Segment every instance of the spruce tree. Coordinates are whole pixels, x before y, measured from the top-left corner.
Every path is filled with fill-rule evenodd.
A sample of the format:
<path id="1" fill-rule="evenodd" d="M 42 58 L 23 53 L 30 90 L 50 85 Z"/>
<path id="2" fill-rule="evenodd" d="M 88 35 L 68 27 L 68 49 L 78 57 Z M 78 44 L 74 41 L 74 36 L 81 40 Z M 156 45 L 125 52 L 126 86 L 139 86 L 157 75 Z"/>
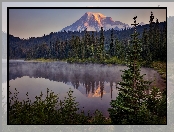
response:
<path id="1" fill-rule="evenodd" d="M 80 46 L 81 50 L 81 59 L 84 59 L 85 57 L 85 37 L 83 35 L 81 42 L 81 48 Z"/>
<path id="2" fill-rule="evenodd" d="M 96 36 L 96 48 L 97 46 L 96 51 L 96 61 L 100 61 L 101 52 L 101 48 L 100 44 L 99 40 L 100 41 L 98 36 Z"/>
<path id="3" fill-rule="evenodd" d="M 84 42 L 84 48 L 85 54 L 84 52 L 85 56 L 85 59 L 88 58 L 88 35 L 87 28 L 85 29 Z"/>
<path id="4" fill-rule="evenodd" d="M 78 57 L 79 59 L 79 51 L 78 53 L 79 49 L 80 43 L 79 45 L 80 41 L 80 38 L 77 36 L 76 36 L 74 44 L 75 44 L 74 47 L 74 52 L 76 60 Z"/>
<path id="5" fill-rule="evenodd" d="M 91 50 L 90 49 L 92 58 L 94 58 L 94 48 L 95 44 L 93 43 L 95 43 L 94 32 L 95 31 L 92 31 L 91 40 L 91 48 L 90 46 Z"/>
<path id="6" fill-rule="evenodd" d="M 154 16 L 153 17 L 153 12 L 151 12 L 151 14 L 149 24 L 149 38 L 148 47 L 149 45 L 151 55 L 149 57 L 148 61 L 151 62 L 153 61 L 155 55 L 154 50 L 154 26 L 155 22 L 153 22 Z"/>
<path id="7" fill-rule="evenodd" d="M 105 41 L 104 34 L 103 27 L 101 27 L 100 36 L 100 47 L 101 51 L 100 54 L 101 52 L 100 57 L 102 61 L 105 57 L 104 44 L 104 39 Z"/>
<path id="8" fill-rule="evenodd" d="M 158 60 L 161 59 L 159 57 L 161 56 L 159 56 L 161 51 L 160 50 L 160 36 L 159 23 L 157 18 L 156 21 L 154 29 L 154 49 L 155 57 L 154 55 L 155 58 L 153 59 Z"/>
<path id="9" fill-rule="evenodd" d="M 140 63 L 141 44 L 139 38 L 138 40 L 138 35 L 139 35 L 136 31 L 136 26 L 138 25 L 136 22 L 136 18 L 138 17 L 134 17 L 134 25 L 134 32 L 131 36 L 132 40 L 130 41 L 131 43 L 131 47 L 130 47 L 126 57 L 128 69 L 123 71 L 122 80 L 122 82 L 118 82 L 119 86 L 117 87 L 119 91 L 118 98 L 117 96 L 116 100 L 111 100 L 111 108 L 108 109 L 113 124 L 147 124 L 149 120 L 147 119 L 148 115 L 146 115 L 150 112 L 146 109 L 146 93 L 145 91 L 149 89 L 151 82 L 149 81 L 144 81 L 143 78 L 144 75 L 140 75 Z"/>
<path id="10" fill-rule="evenodd" d="M 74 44 L 75 40 L 75 36 L 73 35 L 71 39 L 70 50 L 70 55 L 71 57 L 75 57 L 74 51 L 75 47 Z"/>
<path id="11" fill-rule="evenodd" d="M 142 54 L 141 52 L 142 60 L 146 61 L 144 62 L 145 63 L 143 64 L 148 66 L 151 62 L 149 58 L 151 58 L 150 48 L 149 47 L 149 43 L 148 45 L 149 40 L 147 28 L 145 28 L 143 32 L 142 39 Z"/>
<path id="12" fill-rule="evenodd" d="M 165 59 L 167 59 L 166 55 L 167 57 L 167 39 L 166 41 L 167 37 L 167 26 L 165 23 L 161 33 L 162 34 L 161 37 L 161 50 L 160 48 L 161 53 L 160 51 L 161 55 L 160 53 L 161 57 L 159 58 L 163 59 L 161 60 L 166 62 L 167 60 Z M 172 47 L 171 49 L 173 49 Z"/>
<path id="13" fill-rule="evenodd" d="M 110 55 L 113 56 L 114 56 L 114 49 L 113 36 L 113 29 L 112 27 L 111 33 L 111 37 L 110 50 Z"/>
<path id="14" fill-rule="evenodd" d="M 116 38 L 115 43 L 115 56 L 118 58 L 120 58 L 120 54 L 121 46 L 119 41 L 118 38 Z"/>

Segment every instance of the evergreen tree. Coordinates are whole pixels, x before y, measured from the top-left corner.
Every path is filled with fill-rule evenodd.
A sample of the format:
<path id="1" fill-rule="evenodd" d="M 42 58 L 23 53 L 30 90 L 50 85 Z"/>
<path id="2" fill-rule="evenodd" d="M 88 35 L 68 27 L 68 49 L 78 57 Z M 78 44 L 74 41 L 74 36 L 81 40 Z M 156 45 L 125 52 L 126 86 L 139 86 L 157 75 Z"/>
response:
<path id="1" fill-rule="evenodd" d="M 119 93 L 117 98 L 115 99 L 117 100 L 112 100 L 110 104 L 112 106 L 108 110 L 110 114 L 110 118 L 111 118 L 113 124 L 151 124 L 153 120 L 151 117 L 153 114 L 151 116 L 149 109 L 147 109 L 147 95 L 146 90 L 149 90 L 151 82 L 147 81 L 144 81 L 143 78 L 144 75 L 140 75 L 140 67 L 141 67 L 139 63 L 140 61 L 141 45 L 140 41 L 137 36 L 139 35 L 136 31 L 136 26 L 138 25 L 136 22 L 136 18 L 138 17 L 134 17 L 134 25 L 134 34 L 131 35 L 132 38 L 131 43 L 132 45 L 127 54 L 127 63 L 128 69 L 123 71 L 122 80 L 122 82 L 119 82 L 120 87 L 116 87 L 119 89 Z"/>
<path id="2" fill-rule="evenodd" d="M 98 47 L 98 43 L 97 30 L 96 32 L 94 44 L 94 59 L 96 60 L 97 59 Z"/>
<path id="3" fill-rule="evenodd" d="M 84 43 L 84 48 L 85 54 L 84 52 L 85 56 L 85 59 L 88 58 L 88 33 L 86 28 L 85 30 Z"/>
<path id="4" fill-rule="evenodd" d="M 105 57 L 105 53 L 104 44 L 105 41 L 103 40 L 105 40 L 104 35 L 103 27 L 101 27 L 100 36 L 100 58 L 102 61 Z"/>
<path id="5" fill-rule="evenodd" d="M 100 62 L 101 58 L 101 48 L 99 40 L 99 37 L 97 35 L 96 40 L 96 46 L 97 44 L 96 48 L 97 47 L 96 51 L 97 49 L 96 54 L 96 60 L 98 61 L 99 60 Z"/>
<path id="6" fill-rule="evenodd" d="M 154 51 L 155 55 L 154 56 L 154 60 L 159 60 L 160 59 L 159 56 L 161 51 L 160 50 L 160 32 L 158 19 L 156 19 L 156 21 L 154 29 Z"/>
<path id="7" fill-rule="evenodd" d="M 115 56 L 118 58 L 122 58 L 120 57 L 121 51 L 121 46 L 119 41 L 118 38 L 116 38 L 115 43 Z"/>
<path id="8" fill-rule="evenodd" d="M 87 58 L 90 58 L 91 56 L 91 37 L 89 33 L 87 31 L 87 35 L 86 38 L 87 36 L 86 41 L 86 46 L 87 44 L 86 53 Z"/>
<path id="9" fill-rule="evenodd" d="M 75 58 L 79 58 L 78 52 L 79 50 L 79 46 L 80 40 L 78 36 L 76 36 L 74 44 L 74 50 Z"/>
<path id="10" fill-rule="evenodd" d="M 75 52 L 74 54 L 75 50 L 74 52 L 75 47 L 75 43 L 74 45 L 75 40 L 75 36 L 73 35 L 71 39 L 70 51 L 70 55 L 71 57 L 75 57 Z"/>
<path id="11" fill-rule="evenodd" d="M 151 12 L 151 14 L 149 24 L 149 39 L 148 46 L 150 50 L 151 55 L 149 56 L 149 60 L 147 61 L 152 62 L 153 60 L 155 55 L 154 50 L 155 52 L 154 47 L 154 26 L 155 22 L 153 22 L 154 16 L 153 17 L 153 12 Z"/>
<path id="12" fill-rule="evenodd" d="M 85 38 L 83 37 L 82 36 L 81 47 L 81 59 L 84 59 L 85 57 L 85 44 L 84 41 L 85 43 Z"/>
<path id="13" fill-rule="evenodd" d="M 112 27 L 111 33 L 111 37 L 110 50 L 110 55 L 113 56 L 114 56 L 114 49 L 113 36 L 113 29 Z"/>
<path id="14" fill-rule="evenodd" d="M 142 55 L 142 60 L 143 60 L 146 62 L 143 64 L 148 65 L 149 65 L 151 61 L 148 61 L 151 59 L 148 59 L 152 57 L 151 56 L 150 49 L 148 43 L 148 41 L 149 43 L 148 38 L 149 40 L 147 28 L 145 28 L 143 32 L 142 39 L 142 50 L 141 57 Z"/>
<path id="15" fill-rule="evenodd" d="M 160 55 L 161 61 L 165 61 L 166 63 L 167 59 L 167 42 L 166 44 L 167 40 L 166 41 L 167 37 L 167 28 L 166 23 L 163 27 L 162 31 L 161 32 L 161 38 L 160 45 L 161 43 L 160 48 Z M 173 49 L 172 47 L 170 50 Z"/>
<path id="16" fill-rule="evenodd" d="M 94 58 L 94 48 L 95 44 L 93 43 L 95 43 L 94 32 L 95 31 L 92 31 L 91 40 L 91 50 L 90 48 L 92 58 Z"/>

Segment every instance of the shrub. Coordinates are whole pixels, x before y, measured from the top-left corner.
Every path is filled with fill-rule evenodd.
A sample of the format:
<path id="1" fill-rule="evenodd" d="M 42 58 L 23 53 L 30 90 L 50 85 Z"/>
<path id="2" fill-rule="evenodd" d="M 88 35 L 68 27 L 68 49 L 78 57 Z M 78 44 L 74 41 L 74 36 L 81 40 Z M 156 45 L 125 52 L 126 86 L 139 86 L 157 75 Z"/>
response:
<path id="1" fill-rule="evenodd" d="M 59 99 L 59 98 L 58 94 L 54 94 L 54 92 L 49 92 L 49 90 L 47 87 L 47 94 L 45 98 L 43 97 L 43 93 L 41 92 L 40 96 L 35 96 L 36 100 L 33 102 L 27 98 L 27 101 L 23 100 L 22 102 L 18 101 L 17 95 L 18 95 L 17 89 L 15 88 L 16 92 L 13 95 L 9 100 L 9 124 L 109 124 L 111 120 L 106 120 L 106 119 L 102 114 L 100 111 L 96 110 L 94 114 L 93 115 L 95 116 L 89 116 L 89 114 L 86 116 L 83 110 L 80 111 L 78 107 L 79 103 L 75 101 L 75 97 L 72 96 L 73 92 L 71 89 L 67 92 L 68 95 L 63 101 Z M 11 91 L 10 93 L 9 91 L 10 95 L 12 95 Z M 28 93 L 26 95 L 28 98 Z"/>

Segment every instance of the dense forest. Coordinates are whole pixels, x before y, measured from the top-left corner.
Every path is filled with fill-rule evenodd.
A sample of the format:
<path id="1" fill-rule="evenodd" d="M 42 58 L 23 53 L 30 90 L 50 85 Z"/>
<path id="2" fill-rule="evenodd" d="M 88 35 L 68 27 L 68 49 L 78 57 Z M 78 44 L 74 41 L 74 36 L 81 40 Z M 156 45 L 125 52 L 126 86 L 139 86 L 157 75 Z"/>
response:
<path id="1" fill-rule="evenodd" d="M 100 32 L 94 31 L 88 31 L 86 30 L 81 32 L 77 31 L 73 32 L 69 31 L 50 33 L 49 35 L 45 35 L 41 37 L 32 37 L 28 39 L 21 39 L 12 35 L 9 35 L 9 59 L 28 59 L 26 60 L 35 59 L 51 59 L 66 60 L 69 62 L 94 62 L 103 63 L 110 58 L 114 58 L 118 60 L 122 60 L 125 61 L 127 52 L 131 46 L 130 40 L 131 38 L 130 34 L 132 34 L 134 30 L 133 28 L 130 28 L 119 31 L 111 29 L 111 30 L 104 31 L 102 26 Z M 167 39 L 167 27 L 166 22 L 159 22 L 157 18 L 155 21 L 152 11 L 151 14 L 149 24 L 147 24 L 142 26 L 138 25 L 137 30 L 139 33 L 138 39 L 139 38 L 141 42 L 141 58 L 145 63 L 149 63 L 153 61 L 166 61 L 167 57 Z"/>
<path id="2" fill-rule="evenodd" d="M 116 86 L 119 92 L 115 100 L 111 100 L 110 104 L 111 108 L 108 108 L 109 115 L 108 119 L 104 117 L 100 111 L 96 110 L 93 117 L 91 116 L 85 116 L 84 111 L 80 113 L 76 112 L 79 110 L 77 101 L 75 103 L 75 97 L 72 96 L 73 91 L 71 89 L 68 93 L 68 98 L 65 97 L 64 101 L 59 101 L 58 95 L 55 95 L 54 92 L 49 92 L 48 88 L 46 98 L 45 100 L 40 99 L 43 97 L 42 91 L 39 97 L 36 96 L 36 100 L 33 104 L 29 99 L 24 103 L 17 101 L 17 95 L 19 92 L 15 89 L 14 97 L 10 98 L 9 113 L 9 123 L 12 124 L 133 124 L 139 125 L 146 124 L 166 124 L 167 118 L 167 97 L 166 87 L 163 92 L 157 87 L 150 87 L 152 81 L 147 81 L 143 79 L 144 75 L 141 75 L 140 72 L 141 64 L 139 63 L 143 57 L 149 62 L 155 60 L 166 61 L 166 55 L 165 57 L 166 49 L 166 25 L 163 29 L 159 29 L 158 24 L 158 20 L 155 22 L 153 22 L 154 17 L 151 13 L 150 20 L 150 25 L 148 31 L 144 30 L 142 38 L 138 38 L 139 34 L 137 31 L 137 25 L 136 20 L 137 16 L 133 18 L 134 20 L 134 30 L 132 34 L 131 33 L 130 43 L 127 44 L 127 48 L 123 49 L 121 52 L 125 53 L 126 65 L 128 69 L 121 71 L 124 73 L 121 75 L 122 81 L 118 82 L 119 86 Z M 60 52 L 55 52 L 54 48 L 57 49 L 53 46 L 49 47 L 45 44 L 42 48 L 48 49 L 43 51 L 39 55 L 43 54 L 45 58 L 50 57 L 58 57 L 53 53 L 59 53 L 61 52 L 63 56 L 59 56 L 59 59 L 63 59 L 70 56 L 78 60 L 83 57 L 88 60 L 88 58 L 98 59 L 102 61 L 108 56 L 117 56 L 120 49 L 117 49 L 117 43 L 121 40 L 117 40 L 114 45 L 113 38 L 113 30 L 111 30 L 111 42 L 108 50 L 105 50 L 104 43 L 104 38 L 103 28 L 101 28 L 100 36 L 96 42 L 94 35 L 94 31 L 91 36 L 87 31 L 82 39 L 80 39 L 77 36 L 72 38 L 70 47 L 63 46 L 66 44 L 69 46 L 66 42 L 61 44 Z M 84 43 L 87 45 L 80 46 L 77 44 L 82 44 Z M 148 54 L 148 58 L 145 58 L 144 54 Z M 66 53 L 66 48 L 70 50 Z M 39 54 L 33 54 L 32 57 Z M 10 96 L 13 93 L 9 92 Z M 37 51 L 38 49 L 34 50 L 38 53 Z M 54 109 L 58 107 L 58 110 Z M 116 50 L 113 48 L 116 47 Z M 28 93 L 25 95 L 28 96 Z M 161 54 L 158 52 L 162 52 Z M 30 58 L 30 54 L 28 55 Z"/>

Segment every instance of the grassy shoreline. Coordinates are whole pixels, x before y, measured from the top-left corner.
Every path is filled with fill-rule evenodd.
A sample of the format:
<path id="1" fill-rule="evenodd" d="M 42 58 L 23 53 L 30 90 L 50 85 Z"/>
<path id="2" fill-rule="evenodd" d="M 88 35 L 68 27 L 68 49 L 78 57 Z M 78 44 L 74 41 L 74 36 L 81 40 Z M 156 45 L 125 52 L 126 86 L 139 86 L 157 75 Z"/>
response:
<path id="1" fill-rule="evenodd" d="M 58 59 L 45 59 L 42 58 L 38 59 L 26 59 L 23 61 L 34 62 L 51 62 L 58 61 Z"/>

